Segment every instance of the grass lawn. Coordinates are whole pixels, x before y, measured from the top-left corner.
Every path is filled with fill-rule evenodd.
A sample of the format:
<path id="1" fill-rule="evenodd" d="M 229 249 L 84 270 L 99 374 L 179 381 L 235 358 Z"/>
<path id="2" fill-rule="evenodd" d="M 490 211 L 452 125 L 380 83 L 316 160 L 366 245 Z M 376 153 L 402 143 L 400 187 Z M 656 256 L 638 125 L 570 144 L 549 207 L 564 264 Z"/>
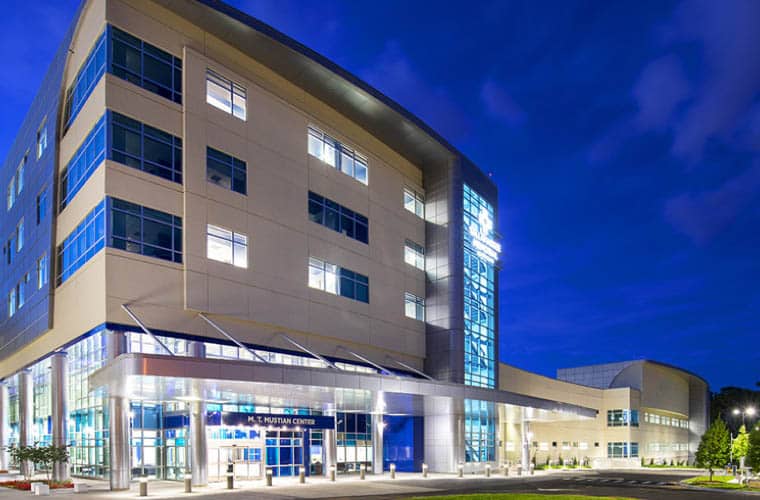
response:
<path id="1" fill-rule="evenodd" d="M 760 491 L 760 488 L 752 488 L 736 483 L 728 483 L 733 479 L 733 476 L 724 476 L 714 475 L 712 481 L 709 480 L 709 476 L 705 475 L 692 478 L 684 481 L 685 484 L 703 487 L 719 489 L 725 489 L 749 491 Z"/>
<path id="2" fill-rule="evenodd" d="M 545 500 L 549 499 L 556 500 L 634 500 L 624 497 L 605 497 L 578 495 L 552 495 L 520 493 L 505 493 L 503 494 L 477 494 L 455 495 L 437 496 L 417 497 L 410 500 Z"/>

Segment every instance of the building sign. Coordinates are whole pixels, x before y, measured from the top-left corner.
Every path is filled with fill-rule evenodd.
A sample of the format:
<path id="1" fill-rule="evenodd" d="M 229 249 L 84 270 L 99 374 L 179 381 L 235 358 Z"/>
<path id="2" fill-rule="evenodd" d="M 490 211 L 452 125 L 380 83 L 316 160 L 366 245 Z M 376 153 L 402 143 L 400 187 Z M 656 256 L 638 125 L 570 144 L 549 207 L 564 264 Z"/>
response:
<path id="1" fill-rule="evenodd" d="M 481 208 L 478 214 L 477 224 L 474 220 L 470 221 L 468 231 L 472 239 L 471 243 L 478 256 L 492 264 L 497 260 L 501 251 L 501 245 L 492 238 L 493 230 L 493 220 L 490 214 L 485 208 Z"/>
<path id="2" fill-rule="evenodd" d="M 221 412 L 221 424 L 227 426 L 251 426 L 281 428 L 285 427 L 289 428 L 314 429 L 335 429 L 335 417 L 329 416 L 293 415 L 231 412 Z"/>

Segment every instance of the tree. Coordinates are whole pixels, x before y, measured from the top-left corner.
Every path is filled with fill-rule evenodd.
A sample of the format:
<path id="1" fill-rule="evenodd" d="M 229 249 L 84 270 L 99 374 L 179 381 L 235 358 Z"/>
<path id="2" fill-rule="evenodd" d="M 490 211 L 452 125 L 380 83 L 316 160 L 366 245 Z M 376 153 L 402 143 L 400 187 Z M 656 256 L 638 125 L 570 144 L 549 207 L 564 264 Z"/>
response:
<path id="1" fill-rule="evenodd" d="M 747 464 L 752 467 L 756 470 L 760 469 L 760 430 L 756 429 L 749 434 L 748 443 L 748 453 L 746 457 Z"/>
<path id="2" fill-rule="evenodd" d="M 709 480 L 712 481 L 713 477 L 713 469 L 717 467 L 722 467 L 729 461 L 730 443 L 730 437 L 726 425 L 721 419 L 717 418 L 704 434 L 702 438 L 696 453 L 697 466 L 709 469 Z"/>
<path id="3" fill-rule="evenodd" d="M 747 433 L 746 429 L 744 425 L 742 425 L 739 430 L 737 437 L 733 441 L 731 449 L 732 454 L 735 459 L 739 459 L 743 466 L 743 459 L 747 456 L 749 449 L 749 437 Z"/>

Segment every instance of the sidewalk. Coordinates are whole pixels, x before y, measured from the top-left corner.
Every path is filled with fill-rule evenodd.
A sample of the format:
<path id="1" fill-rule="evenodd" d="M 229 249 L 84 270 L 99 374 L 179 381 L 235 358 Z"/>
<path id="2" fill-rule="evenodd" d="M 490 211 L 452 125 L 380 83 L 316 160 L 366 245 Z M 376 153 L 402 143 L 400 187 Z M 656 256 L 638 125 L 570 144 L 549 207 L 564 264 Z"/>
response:
<path id="1" fill-rule="evenodd" d="M 194 487 L 192 493 L 185 494 L 183 482 L 151 480 L 148 487 L 148 494 L 150 498 L 158 499 L 184 497 L 204 497 L 210 500 L 230 496 L 243 495 L 249 499 L 253 494 L 258 499 L 291 499 L 300 498 L 313 499 L 347 497 L 367 497 L 375 495 L 391 495 L 430 494 L 443 490 L 435 484 L 444 481 L 480 482 L 485 487 L 488 483 L 528 481 L 545 477 L 556 472 L 537 471 L 535 476 L 517 476 L 512 474 L 508 477 L 495 473 L 488 479 L 482 474 L 469 474 L 460 479 L 456 474 L 438 474 L 431 473 L 427 479 L 423 478 L 421 473 L 397 473 L 396 479 L 391 479 L 389 472 L 382 475 L 367 475 L 365 480 L 360 480 L 358 475 L 338 477 L 334 483 L 323 477 L 308 477 L 305 484 L 299 484 L 298 477 L 273 478 L 273 487 L 266 487 L 265 480 L 247 481 L 235 481 L 235 490 L 227 490 L 224 482 L 214 482 L 205 487 Z M 89 491 L 81 500 L 117 500 L 138 498 L 138 482 L 133 482 L 129 491 L 112 492 L 108 490 L 108 482 L 88 479 L 75 479 L 76 482 L 84 482 L 91 486 Z M 13 500 L 30 497 L 30 492 L 0 488 L 0 500 Z M 69 497 L 76 494 L 70 489 L 51 491 L 51 497 Z"/>

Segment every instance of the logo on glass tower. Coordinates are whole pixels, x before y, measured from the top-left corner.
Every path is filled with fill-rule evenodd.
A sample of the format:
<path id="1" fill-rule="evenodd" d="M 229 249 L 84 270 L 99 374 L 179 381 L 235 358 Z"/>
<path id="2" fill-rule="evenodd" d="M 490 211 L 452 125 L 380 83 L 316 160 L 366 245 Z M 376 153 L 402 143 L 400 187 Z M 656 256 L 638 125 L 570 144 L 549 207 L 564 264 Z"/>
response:
<path id="1" fill-rule="evenodd" d="M 490 214 L 485 208 L 481 208 L 478 217 L 477 224 L 473 219 L 469 225 L 468 231 L 472 239 L 472 245 L 479 257 L 492 264 L 497 260 L 501 251 L 501 245 L 492 238 L 493 230 L 493 220 Z"/>

